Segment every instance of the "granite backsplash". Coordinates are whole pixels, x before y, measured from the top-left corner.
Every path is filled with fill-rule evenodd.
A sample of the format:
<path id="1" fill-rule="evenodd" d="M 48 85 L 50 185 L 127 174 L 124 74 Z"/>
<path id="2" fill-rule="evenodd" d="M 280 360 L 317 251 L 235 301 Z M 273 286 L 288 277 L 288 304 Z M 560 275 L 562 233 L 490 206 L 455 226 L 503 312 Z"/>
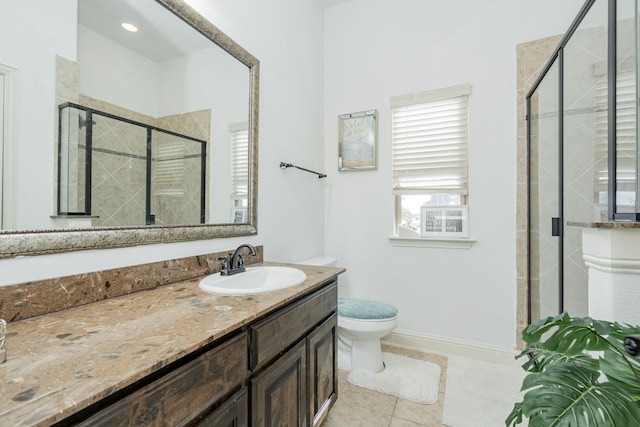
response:
<path id="1" fill-rule="evenodd" d="M 131 266 L 117 268 L 95 272 L 79 274 L 0 287 L 0 318 L 11 322 L 123 295 L 154 288 L 215 273 L 220 271 L 220 263 L 217 259 L 234 251 L 232 249 L 227 251 Z M 263 263 L 263 246 L 256 246 L 257 255 L 246 258 L 246 265 Z"/>

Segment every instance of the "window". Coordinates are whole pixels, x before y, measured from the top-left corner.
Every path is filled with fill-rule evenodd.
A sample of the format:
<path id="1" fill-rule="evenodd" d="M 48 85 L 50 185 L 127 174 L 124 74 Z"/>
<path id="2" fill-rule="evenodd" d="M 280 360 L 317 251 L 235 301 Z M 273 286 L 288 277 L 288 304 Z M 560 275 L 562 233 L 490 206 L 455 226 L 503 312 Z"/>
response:
<path id="1" fill-rule="evenodd" d="M 395 197 L 395 235 L 402 237 L 410 236 L 415 237 L 420 236 L 420 206 L 449 205 L 463 205 L 467 204 L 468 188 L 468 157 L 467 153 L 468 137 L 468 98 L 471 88 L 469 84 L 442 89 L 391 98 L 392 120 L 392 143 L 393 193 Z"/>
<path id="2" fill-rule="evenodd" d="M 249 169 L 249 145 L 248 122 L 235 123 L 230 125 L 229 129 L 231 136 L 231 168 L 233 209 L 246 209 L 248 205 L 248 189 L 249 181 L 248 177 Z M 234 218 L 241 211 L 233 211 Z M 241 220 L 236 222 L 245 222 Z"/>

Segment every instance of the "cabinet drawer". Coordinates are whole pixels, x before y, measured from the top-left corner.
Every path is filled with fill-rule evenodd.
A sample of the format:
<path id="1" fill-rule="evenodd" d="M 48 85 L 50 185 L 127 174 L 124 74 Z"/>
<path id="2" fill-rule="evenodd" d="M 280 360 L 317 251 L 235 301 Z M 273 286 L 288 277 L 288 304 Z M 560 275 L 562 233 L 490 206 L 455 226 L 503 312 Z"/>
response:
<path id="1" fill-rule="evenodd" d="M 241 334 L 233 338 L 172 371 L 159 379 L 127 396 L 93 415 L 79 424 L 83 426 L 120 425 L 152 426 L 183 425 L 208 408 L 243 382 L 247 374 L 246 334 Z"/>
<path id="2" fill-rule="evenodd" d="M 294 343 L 307 332 L 326 318 L 337 309 L 337 280 L 308 296 L 301 299 L 282 309 L 278 313 L 268 317 L 256 323 L 249 328 L 250 334 L 250 371 L 258 368 Z"/>

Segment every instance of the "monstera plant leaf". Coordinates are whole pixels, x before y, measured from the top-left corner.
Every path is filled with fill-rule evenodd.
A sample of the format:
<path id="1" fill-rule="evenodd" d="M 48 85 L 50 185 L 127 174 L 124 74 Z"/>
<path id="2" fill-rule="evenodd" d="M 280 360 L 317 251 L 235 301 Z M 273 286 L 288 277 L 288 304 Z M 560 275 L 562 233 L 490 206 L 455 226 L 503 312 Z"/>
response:
<path id="1" fill-rule="evenodd" d="M 610 347 L 607 336 L 622 329 L 620 325 L 613 322 L 595 320 L 589 317 L 577 318 L 570 317 L 566 312 L 555 317 L 549 317 L 533 323 L 523 330 L 522 336 L 524 341 L 528 343 L 534 343 L 538 346 L 545 349 L 568 355 L 578 354 L 584 351 L 595 351 L 604 350 Z"/>
<path id="2" fill-rule="evenodd" d="M 599 358 L 599 365 L 602 372 L 610 382 L 625 390 L 628 393 L 640 404 L 640 359 L 622 356 L 620 351 L 606 350 L 603 357 Z"/>
<path id="3" fill-rule="evenodd" d="M 549 367 L 542 373 L 533 373 L 526 377 L 523 386 L 523 390 L 528 390 L 521 405 L 517 409 L 529 419 L 529 427 L 640 427 L 640 404 L 618 387 L 608 382 L 598 383 L 599 372 L 570 364 Z"/>
<path id="4" fill-rule="evenodd" d="M 589 369 L 596 370 L 599 368 L 599 362 L 590 356 L 582 353 L 568 355 L 564 353 L 553 350 L 548 350 L 532 343 L 517 358 L 528 356 L 528 358 L 522 366 L 524 370 L 531 372 L 542 372 L 549 366 L 559 365 L 569 363 Z"/>
<path id="5" fill-rule="evenodd" d="M 606 321 L 595 320 L 589 317 L 573 318 L 564 313 L 555 317 L 551 317 L 534 322 L 523 331 L 523 340 L 528 344 L 518 357 L 528 357 L 522 368 L 529 372 L 523 383 L 522 390 L 526 392 L 522 402 L 516 404 L 506 420 L 506 426 L 515 426 L 527 418 L 531 427 L 640 427 L 640 360 L 627 354 L 623 345 L 624 336 L 640 334 L 640 328 Z"/>

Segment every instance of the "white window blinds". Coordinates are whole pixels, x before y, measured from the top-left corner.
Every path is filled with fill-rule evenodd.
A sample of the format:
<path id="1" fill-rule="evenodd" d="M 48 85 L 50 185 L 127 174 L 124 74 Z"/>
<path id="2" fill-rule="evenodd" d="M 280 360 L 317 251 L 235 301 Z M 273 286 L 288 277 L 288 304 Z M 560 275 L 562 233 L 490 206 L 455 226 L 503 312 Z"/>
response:
<path id="1" fill-rule="evenodd" d="M 235 199 L 246 198 L 248 194 L 249 153 L 249 145 L 248 122 L 231 124 L 229 128 L 231 135 L 232 142 L 231 147 L 231 162 L 232 184 L 232 197 Z"/>
<path id="2" fill-rule="evenodd" d="M 392 145 L 394 194 L 429 193 L 451 193 L 464 195 L 468 194 L 467 166 L 468 126 L 468 97 L 471 88 L 469 84 L 415 94 L 391 98 L 392 116 Z"/>

